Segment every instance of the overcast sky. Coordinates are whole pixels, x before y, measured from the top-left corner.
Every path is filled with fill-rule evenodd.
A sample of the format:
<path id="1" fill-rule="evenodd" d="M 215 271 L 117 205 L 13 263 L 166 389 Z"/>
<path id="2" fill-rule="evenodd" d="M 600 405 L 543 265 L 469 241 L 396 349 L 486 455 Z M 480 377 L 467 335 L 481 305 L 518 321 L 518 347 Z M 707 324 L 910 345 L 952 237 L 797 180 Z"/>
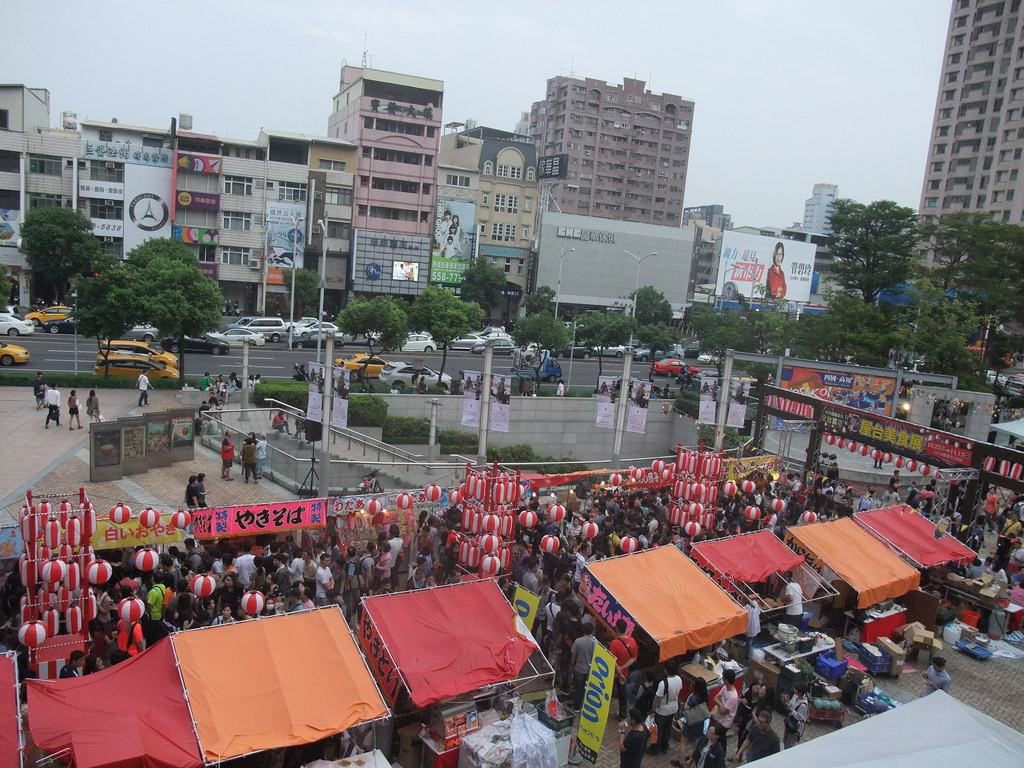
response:
<path id="1" fill-rule="evenodd" d="M 261 127 L 324 135 L 343 62 L 359 66 L 365 46 L 372 67 L 444 80 L 444 122 L 476 119 L 480 124 L 511 131 L 522 112 L 545 96 L 547 77 L 573 73 L 619 83 L 624 76 L 645 79 L 652 90 L 688 96 L 696 101 L 685 206 L 722 203 L 737 225 L 788 225 L 801 219 L 814 182 L 838 183 L 840 195 L 866 202 L 887 198 L 917 209 L 950 9 L 950 0 L 860 0 L 840 4 L 815 0 L 662 0 L 634 3 L 575 0 L 459 3 L 422 0 L 356 0 L 269 2 L 262 0 L 181 0 L 165 4 L 52 0 L 46 3 L 11 2 L 6 8 L 2 72 L 7 82 L 47 88 L 51 94 L 51 122 L 56 126 L 64 109 L 88 118 L 162 127 L 181 112 L 193 114 L 195 131 L 255 139 Z"/>

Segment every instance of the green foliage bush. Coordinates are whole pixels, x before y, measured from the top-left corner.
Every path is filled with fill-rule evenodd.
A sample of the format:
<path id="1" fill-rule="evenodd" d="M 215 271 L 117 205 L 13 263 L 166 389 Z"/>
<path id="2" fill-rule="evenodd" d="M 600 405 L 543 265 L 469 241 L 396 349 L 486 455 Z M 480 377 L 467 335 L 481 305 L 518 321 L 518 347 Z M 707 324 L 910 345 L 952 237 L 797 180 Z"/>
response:
<path id="1" fill-rule="evenodd" d="M 675 405 L 678 411 L 694 418 L 697 418 L 699 413 L 699 403 L 700 397 L 698 392 L 684 390 L 677 393 Z"/>
<path id="2" fill-rule="evenodd" d="M 545 462 L 536 466 L 529 467 L 527 471 L 545 474 L 560 474 L 574 471 L 580 467 L 576 464 L 559 462 L 572 462 L 572 457 L 555 458 L 536 454 L 531 446 L 527 444 L 519 444 L 507 446 L 489 446 L 487 453 L 488 462 L 498 461 L 503 464 L 511 464 Z"/>
<path id="3" fill-rule="evenodd" d="M 429 433 L 430 423 L 428 419 L 417 417 L 389 417 L 384 421 L 382 437 L 383 442 L 394 445 L 413 444 L 426 444 L 429 439 Z"/>
<path id="4" fill-rule="evenodd" d="M 478 446 L 478 435 L 475 433 L 456 430 L 440 430 L 437 435 L 437 440 L 442 454 L 474 454 Z"/>

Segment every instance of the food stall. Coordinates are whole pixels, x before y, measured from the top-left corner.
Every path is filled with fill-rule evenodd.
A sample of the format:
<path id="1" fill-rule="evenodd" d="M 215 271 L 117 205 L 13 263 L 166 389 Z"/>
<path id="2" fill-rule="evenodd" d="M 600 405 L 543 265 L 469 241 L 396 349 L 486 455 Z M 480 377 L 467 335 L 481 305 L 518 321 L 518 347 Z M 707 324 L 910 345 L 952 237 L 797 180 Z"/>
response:
<path id="1" fill-rule="evenodd" d="M 903 558 L 911 566 L 922 569 L 943 565 L 952 562 L 968 565 L 977 556 L 975 552 L 951 535 L 938 529 L 934 524 L 908 505 L 896 505 L 856 513 L 853 518 L 861 527 Z"/>

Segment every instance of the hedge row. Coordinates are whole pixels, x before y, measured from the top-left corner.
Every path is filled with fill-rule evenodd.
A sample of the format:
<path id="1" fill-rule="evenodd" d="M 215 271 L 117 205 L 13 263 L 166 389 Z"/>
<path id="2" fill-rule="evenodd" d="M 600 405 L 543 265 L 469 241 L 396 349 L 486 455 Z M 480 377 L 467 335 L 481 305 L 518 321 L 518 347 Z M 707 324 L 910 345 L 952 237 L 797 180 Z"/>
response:
<path id="1" fill-rule="evenodd" d="M 489 462 L 497 461 L 503 464 L 509 464 L 546 462 L 539 465 L 529 467 L 527 471 L 545 474 L 564 474 L 578 470 L 580 465 L 573 463 L 559 463 L 572 461 L 572 457 L 563 457 L 559 458 L 537 455 L 531 445 L 525 444 L 504 446 L 490 446 L 487 451 L 487 458 Z"/>
<path id="2" fill-rule="evenodd" d="M 428 443 L 430 424 L 429 419 L 418 417 L 392 417 L 388 416 L 383 425 L 382 440 L 386 443 L 396 445 L 406 445 L 410 444 L 421 445 Z"/>
<path id="3" fill-rule="evenodd" d="M 104 376 L 91 374 L 57 373 L 44 373 L 44 379 L 48 385 L 64 389 L 74 388 L 79 389 L 134 389 L 136 381 L 136 377 Z M 36 376 L 36 372 L 20 371 L 18 372 L 0 372 L 0 386 L 33 388 Z M 181 380 L 154 378 L 149 381 L 152 388 L 159 389 L 181 389 Z M 198 388 L 200 379 L 185 378 L 185 384 Z"/>
<path id="4" fill-rule="evenodd" d="M 308 383 L 303 381 L 287 380 L 268 380 L 261 383 L 256 391 L 258 404 L 266 406 L 265 399 L 271 398 L 285 403 L 304 412 L 308 401 Z M 349 399 L 349 409 L 348 424 L 353 427 L 382 427 L 387 419 L 387 404 L 384 399 L 373 395 L 360 395 L 352 394 Z"/>

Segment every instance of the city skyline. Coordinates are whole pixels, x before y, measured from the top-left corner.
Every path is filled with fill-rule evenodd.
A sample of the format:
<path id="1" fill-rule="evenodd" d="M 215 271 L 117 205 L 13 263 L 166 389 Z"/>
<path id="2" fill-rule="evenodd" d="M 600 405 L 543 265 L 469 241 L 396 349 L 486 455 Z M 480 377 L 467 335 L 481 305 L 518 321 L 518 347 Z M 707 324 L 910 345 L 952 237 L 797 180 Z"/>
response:
<path id="1" fill-rule="evenodd" d="M 445 12 L 451 7 L 392 2 L 386 14 L 370 14 L 370 4 L 314 2 L 288 9 L 267 2 L 179 3 L 155 20 L 145 21 L 135 6 L 115 1 L 100 15 L 83 6 L 59 0 L 45 18 L 26 4 L 12 7 L 6 80 L 50 90 L 52 123 L 66 110 L 85 118 L 164 127 L 180 113 L 192 114 L 196 131 L 253 139 L 263 127 L 325 135 L 342 64 L 359 65 L 366 46 L 369 67 L 444 80 L 443 123 L 475 121 L 509 131 L 534 101 L 543 98 L 547 79 L 560 74 L 599 78 L 614 83 L 636 76 L 653 91 L 676 93 L 695 100 L 693 135 L 684 206 L 723 204 L 736 225 L 787 226 L 801 219 L 805 200 L 815 182 L 838 183 L 843 195 L 866 202 L 886 197 L 916 209 L 923 177 L 950 4 L 927 0 L 834 7 L 790 0 L 767 3 L 739 0 L 715 6 L 712 16 L 697 16 L 707 5 L 653 3 L 629 35 L 610 38 L 623 28 L 622 8 L 606 2 L 483 8 L 463 17 Z M 662 45 L 643 32 L 647 26 L 680 32 Z M 49 50 L 77 52 L 48 57 Z"/>

